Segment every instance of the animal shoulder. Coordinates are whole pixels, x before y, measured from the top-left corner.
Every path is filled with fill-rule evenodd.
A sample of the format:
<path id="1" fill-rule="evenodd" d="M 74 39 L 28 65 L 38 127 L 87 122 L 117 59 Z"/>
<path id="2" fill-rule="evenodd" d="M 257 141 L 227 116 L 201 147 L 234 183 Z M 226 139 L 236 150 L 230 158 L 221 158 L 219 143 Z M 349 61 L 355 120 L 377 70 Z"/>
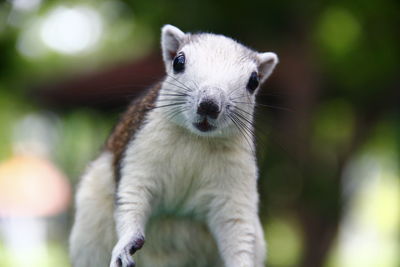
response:
<path id="1" fill-rule="evenodd" d="M 155 103 L 158 95 L 161 88 L 161 82 L 150 89 L 144 94 L 140 97 L 136 99 L 131 103 L 126 111 L 122 115 L 119 121 L 114 128 L 106 143 L 106 149 L 112 152 L 114 156 L 113 164 L 117 180 L 119 179 L 119 175 L 118 171 L 120 162 L 127 145 L 131 139 L 139 129 L 141 125 L 142 125 L 147 113 L 155 107 Z"/>

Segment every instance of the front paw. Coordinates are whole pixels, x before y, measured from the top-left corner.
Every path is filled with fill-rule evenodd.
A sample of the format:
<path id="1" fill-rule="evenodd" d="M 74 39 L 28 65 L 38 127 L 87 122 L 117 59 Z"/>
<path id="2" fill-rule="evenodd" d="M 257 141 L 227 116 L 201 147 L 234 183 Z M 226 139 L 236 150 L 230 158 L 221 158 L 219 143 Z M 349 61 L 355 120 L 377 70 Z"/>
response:
<path id="1" fill-rule="evenodd" d="M 110 265 L 110 267 L 134 267 L 135 263 L 132 257 L 133 254 L 142 247 L 144 243 L 144 239 L 143 235 L 136 235 L 135 237 L 131 237 L 121 238 L 116 245 L 113 250 L 112 255 L 112 259 Z"/>

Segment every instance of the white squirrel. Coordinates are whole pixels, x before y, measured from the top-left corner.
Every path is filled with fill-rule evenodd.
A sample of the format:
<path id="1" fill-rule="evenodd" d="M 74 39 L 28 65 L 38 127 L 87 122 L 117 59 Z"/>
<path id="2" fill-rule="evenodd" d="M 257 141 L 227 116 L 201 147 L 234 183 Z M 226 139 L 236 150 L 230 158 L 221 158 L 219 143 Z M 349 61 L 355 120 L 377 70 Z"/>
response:
<path id="1" fill-rule="evenodd" d="M 133 266 L 144 267 L 259 267 L 264 266 L 266 255 L 266 245 L 258 213 L 257 170 L 252 133 L 252 127 L 255 97 L 261 83 L 268 78 L 278 61 L 276 54 L 270 52 L 258 53 L 225 36 L 208 33 L 189 34 L 171 25 L 166 25 L 162 28 L 161 43 L 166 72 L 164 80 L 130 105 L 110 136 L 102 153 L 88 168 L 80 183 L 76 197 L 76 215 L 70 238 L 70 255 L 74 267 L 129 267 Z"/>

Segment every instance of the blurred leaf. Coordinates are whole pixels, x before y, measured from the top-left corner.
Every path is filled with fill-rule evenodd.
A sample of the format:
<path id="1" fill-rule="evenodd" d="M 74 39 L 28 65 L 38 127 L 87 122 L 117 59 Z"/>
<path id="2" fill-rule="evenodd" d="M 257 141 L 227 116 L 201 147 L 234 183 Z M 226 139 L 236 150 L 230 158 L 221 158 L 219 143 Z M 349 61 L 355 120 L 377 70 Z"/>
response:
<path id="1" fill-rule="evenodd" d="M 291 266 L 295 266 L 299 262 L 302 251 L 302 238 L 299 226 L 293 218 L 287 217 L 282 218 L 275 218 L 269 223 L 265 227 L 265 235 L 268 242 L 268 266 L 281 267 Z"/>
<path id="2" fill-rule="evenodd" d="M 362 33 L 360 24 L 353 14 L 344 8 L 338 7 L 328 7 L 325 11 L 321 16 L 317 33 L 318 38 L 322 46 L 326 48 L 328 52 L 332 54 L 332 56 L 339 57 L 345 56 L 346 54 L 354 48 Z"/>
<path id="3" fill-rule="evenodd" d="M 315 112 L 316 116 L 314 123 L 314 132 L 313 136 L 314 148 L 319 152 L 330 151 L 334 153 L 340 152 L 348 146 L 354 131 L 355 116 L 351 105 L 343 99 L 333 99 L 326 103 L 322 103 L 319 109 Z"/>

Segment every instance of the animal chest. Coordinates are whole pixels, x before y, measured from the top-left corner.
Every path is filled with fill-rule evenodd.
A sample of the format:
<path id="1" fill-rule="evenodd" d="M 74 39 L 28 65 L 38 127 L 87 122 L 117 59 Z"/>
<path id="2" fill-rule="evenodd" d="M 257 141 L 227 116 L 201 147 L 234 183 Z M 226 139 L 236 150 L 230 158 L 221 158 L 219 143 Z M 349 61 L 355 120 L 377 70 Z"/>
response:
<path id="1" fill-rule="evenodd" d="M 234 150 L 226 147 L 221 143 L 217 145 L 197 138 L 186 133 L 164 125 L 160 122 L 146 125 L 131 144 L 127 152 L 125 161 L 126 169 L 138 173 L 143 173 L 142 177 L 155 188 L 152 204 L 152 212 L 156 215 L 165 213 L 177 215 L 203 217 L 213 199 L 225 193 L 220 190 L 224 183 L 232 184 L 230 172 L 235 168 L 240 168 L 240 158 L 234 155 Z M 151 136 L 153 132 L 163 131 L 162 135 Z M 129 179 L 130 175 L 126 175 L 125 179 Z"/>

